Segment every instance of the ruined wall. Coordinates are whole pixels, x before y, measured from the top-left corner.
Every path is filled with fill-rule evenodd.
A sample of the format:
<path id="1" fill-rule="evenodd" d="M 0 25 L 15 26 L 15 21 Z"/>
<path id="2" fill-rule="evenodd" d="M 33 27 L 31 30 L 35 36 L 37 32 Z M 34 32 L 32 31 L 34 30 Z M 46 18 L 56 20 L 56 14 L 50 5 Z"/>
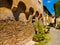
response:
<path id="1" fill-rule="evenodd" d="M 19 17 L 17 15 L 19 15 L 19 13 L 23 12 L 24 14 L 25 12 L 33 13 L 32 15 L 34 15 L 36 13 L 36 10 L 39 13 L 39 16 L 40 14 L 43 14 L 43 5 L 42 5 L 42 0 L 0 0 L 0 2 L 1 4 L 0 4 L 0 7 L 5 7 L 11 9 L 15 17 Z M 17 9 L 17 12 L 16 9 Z M 18 14 L 17 14 L 18 11 Z M 29 11 L 30 11 L 30 12 Z M 31 14 L 30 14 L 31 15 Z M 16 16 L 15 15 L 16 15 Z M 27 16 L 28 17 L 28 16 Z M 18 20 L 18 19 L 17 19 Z"/>
<path id="2" fill-rule="evenodd" d="M 0 22 L 0 45 L 26 45 L 27 42 L 29 42 L 30 40 L 32 40 L 32 37 L 34 35 L 34 27 L 32 23 L 27 23 L 27 25 L 25 23 L 18 21 L 17 22 L 16 21 L 14 22 L 14 21 L 11 21 L 11 22 L 4 22 L 2 23 L 2 22 Z M 5 20 L 5 19 L 10 19 L 11 18 L 11 15 L 12 17 L 14 16 L 17 21 L 19 19 L 19 14 L 20 16 L 25 19 L 24 17 L 25 17 L 24 15 L 26 15 L 28 17 L 28 15 L 36 15 L 36 16 L 39 16 L 40 14 L 43 14 L 43 7 L 42 7 L 42 3 L 39 2 L 38 0 L 0 0 L 0 18 L 1 20 L 4 19 Z M 39 1 L 42 1 L 42 0 Z M 36 14 L 33 13 L 36 13 Z M 12 16 L 12 15 L 14 15 Z M 3 17 L 1 18 L 1 17 Z M 24 20 L 24 21 L 26 21 Z M 6 17 L 6 18 L 5 17 Z M 23 20 L 22 20 L 23 21 Z M 3 35 L 2 35 L 3 34 Z"/>
<path id="3" fill-rule="evenodd" d="M 15 7 L 17 7 L 18 3 L 21 1 L 26 5 L 26 11 L 30 11 L 29 10 L 30 7 L 34 8 L 34 11 L 39 11 L 39 13 L 42 12 L 42 0 L 40 0 L 40 3 L 38 0 L 13 0 L 13 3 L 12 8 Z"/>

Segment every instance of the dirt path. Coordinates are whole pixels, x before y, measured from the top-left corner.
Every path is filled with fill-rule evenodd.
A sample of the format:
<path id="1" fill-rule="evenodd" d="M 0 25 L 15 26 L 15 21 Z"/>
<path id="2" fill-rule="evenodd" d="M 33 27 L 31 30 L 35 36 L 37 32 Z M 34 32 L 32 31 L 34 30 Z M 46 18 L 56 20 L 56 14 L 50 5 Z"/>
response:
<path id="1" fill-rule="evenodd" d="M 56 29 L 52 27 L 50 30 L 50 35 L 51 39 L 47 45 L 60 45 L 60 30 Z"/>

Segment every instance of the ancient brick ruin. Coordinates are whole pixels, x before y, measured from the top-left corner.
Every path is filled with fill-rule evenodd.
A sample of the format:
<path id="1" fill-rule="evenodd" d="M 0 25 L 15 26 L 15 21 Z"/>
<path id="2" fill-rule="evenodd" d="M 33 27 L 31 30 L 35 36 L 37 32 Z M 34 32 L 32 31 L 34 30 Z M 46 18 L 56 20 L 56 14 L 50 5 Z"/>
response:
<path id="1" fill-rule="evenodd" d="M 35 18 L 37 14 L 37 16 L 43 15 L 43 9 L 42 0 L 29 0 L 31 1 L 27 0 L 0 0 L 0 4 L 1 2 L 0 7 L 1 8 L 5 9 L 3 7 L 7 8 L 8 11 L 9 9 L 12 11 L 13 15 L 17 21 L 18 19 L 19 21 L 19 17 L 20 13 L 25 13 L 27 19 L 28 19 L 30 15 L 36 15 L 34 16 Z M 3 13 L 5 12 L 1 11 L 0 12 L 4 12 Z M 9 11 L 8 12 L 6 11 L 8 14 Z M 0 10 L 1 10 L 1 9 L 0 8 Z M 37 13 L 36 14 L 36 12 L 37 12 Z M 1 15 L 1 14 L 0 13 L 0 15 Z M 4 14 L 3 15 L 4 17 Z M 7 14 L 6 14 L 6 15 L 7 15 Z"/>
<path id="2" fill-rule="evenodd" d="M 30 41 L 31 39 L 32 41 L 32 38 L 35 32 L 34 29 L 35 31 L 33 24 L 34 23 L 30 23 L 31 21 L 29 23 L 29 20 L 35 19 L 35 17 L 38 17 L 39 20 L 43 15 L 43 9 L 42 0 L 0 0 L 0 45 L 26 45 L 26 43 Z M 27 25 L 25 24 L 27 21 L 28 21 Z M 4 22 L 6 21 L 7 21 L 9 22 Z M 2 20 L 3 22 L 1 22 Z M 2 36 L 2 34 L 3 34 L 3 35 Z M 24 22 L 25 22 L 25 23 L 24 23 Z"/>

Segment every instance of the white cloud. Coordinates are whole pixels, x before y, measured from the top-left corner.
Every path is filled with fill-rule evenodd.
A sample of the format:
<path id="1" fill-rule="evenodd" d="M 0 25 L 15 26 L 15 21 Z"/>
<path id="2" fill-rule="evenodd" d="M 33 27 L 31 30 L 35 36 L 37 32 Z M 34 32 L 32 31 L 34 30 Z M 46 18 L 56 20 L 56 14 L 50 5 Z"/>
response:
<path id="1" fill-rule="evenodd" d="M 47 2 L 50 3 L 52 1 L 48 0 Z"/>

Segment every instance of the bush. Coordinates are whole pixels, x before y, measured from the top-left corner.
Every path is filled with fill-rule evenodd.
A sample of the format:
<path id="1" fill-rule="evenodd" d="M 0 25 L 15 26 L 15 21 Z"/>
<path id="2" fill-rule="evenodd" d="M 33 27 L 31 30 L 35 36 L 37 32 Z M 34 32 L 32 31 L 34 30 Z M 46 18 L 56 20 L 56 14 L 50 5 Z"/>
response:
<path id="1" fill-rule="evenodd" d="M 33 45 L 44 45 L 48 42 L 49 38 L 49 36 L 47 36 L 46 32 L 45 34 L 45 29 L 46 27 L 42 24 L 38 21 L 36 23 L 36 28 L 38 29 L 38 33 L 33 36 L 33 40 L 37 42 L 37 43 Z M 49 29 L 51 27 L 47 27 Z"/>
<path id="2" fill-rule="evenodd" d="M 57 26 L 60 30 L 60 23 L 58 23 Z"/>

